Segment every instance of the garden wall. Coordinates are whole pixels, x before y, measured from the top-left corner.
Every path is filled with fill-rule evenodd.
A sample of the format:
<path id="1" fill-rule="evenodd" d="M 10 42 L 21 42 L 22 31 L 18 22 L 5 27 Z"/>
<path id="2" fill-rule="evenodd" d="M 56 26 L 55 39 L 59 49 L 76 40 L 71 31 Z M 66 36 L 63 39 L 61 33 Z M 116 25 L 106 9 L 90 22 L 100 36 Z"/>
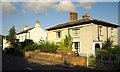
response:
<path id="1" fill-rule="evenodd" d="M 25 57 L 33 58 L 36 59 L 40 59 L 52 61 L 62 63 L 63 64 L 65 62 L 68 64 L 82 66 L 86 66 L 86 58 L 82 57 L 76 57 L 73 55 L 62 56 L 61 54 L 48 53 L 37 51 L 28 51 L 30 52 L 25 52 Z"/>

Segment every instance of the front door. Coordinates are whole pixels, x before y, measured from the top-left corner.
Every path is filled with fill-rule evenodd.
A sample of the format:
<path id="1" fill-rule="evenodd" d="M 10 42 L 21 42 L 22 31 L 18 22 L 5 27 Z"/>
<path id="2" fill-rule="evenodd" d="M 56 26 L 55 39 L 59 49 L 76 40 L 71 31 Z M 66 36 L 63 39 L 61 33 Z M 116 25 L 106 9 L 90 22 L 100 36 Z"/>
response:
<path id="1" fill-rule="evenodd" d="M 95 54 L 99 49 L 100 51 L 100 46 L 97 42 L 95 45 Z"/>

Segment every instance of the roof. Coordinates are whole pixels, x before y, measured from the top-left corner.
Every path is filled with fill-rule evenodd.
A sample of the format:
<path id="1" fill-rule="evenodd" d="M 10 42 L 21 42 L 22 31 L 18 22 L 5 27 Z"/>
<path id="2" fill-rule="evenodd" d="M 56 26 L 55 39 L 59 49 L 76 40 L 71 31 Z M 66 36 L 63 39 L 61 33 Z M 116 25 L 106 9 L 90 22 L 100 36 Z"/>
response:
<path id="1" fill-rule="evenodd" d="M 30 30 L 31 30 L 35 27 L 31 27 L 33 28 L 30 28 L 26 30 L 20 31 L 22 32 L 17 33 L 17 35 L 21 34 L 26 33 Z"/>
<path id="2" fill-rule="evenodd" d="M 75 26 L 80 25 L 92 23 L 105 26 L 112 27 L 120 27 L 119 25 L 114 24 L 100 20 L 94 19 L 79 19 L 81 20 L 77 20 L 72 22 L 68 22 L 61 24 L 59 24 L 55 26 L 51 27 L 45 30 L 49 30 L 47 31 L 52 30 L 63 28 Z"/>

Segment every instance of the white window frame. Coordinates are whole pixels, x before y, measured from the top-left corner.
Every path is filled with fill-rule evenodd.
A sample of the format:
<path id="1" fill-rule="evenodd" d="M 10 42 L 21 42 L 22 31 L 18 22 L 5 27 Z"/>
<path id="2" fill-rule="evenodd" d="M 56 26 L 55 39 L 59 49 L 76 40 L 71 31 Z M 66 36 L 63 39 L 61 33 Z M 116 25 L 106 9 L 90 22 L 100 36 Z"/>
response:
<path id="1" fill-rule="evenodd" d="M 72 29 L 72 37 L 79 37 L 80 34 L 80 29 L 76 29 L 76 28 Z M 77 30 L 77 33 L 79 35 L 75 36 L 75 33 L 74 33 L 75 32 L 75 30 Z M 74 33 L 74 34 L 73 33 Z"/>
<path id="2" fill-rule="evenodd" d="M 73 42 L 73 46 L 72 46 L 74 51 L 76 51 L 80 52 L 80 42 Z M 78 48 L 76 50 L 75 46 L 75 43 L 78 43 Z"/>
<path id="3" fill-rule="evenodd" d="M 99 35 L 102 36 L 103 35 L 102 30 L 103 29 L 102 26 L 99 26 Z"/>
<path id="4" fill-rule="evenodd" d="M 111 28 L 111 36 L 114 37 L 114 28 Z"/>

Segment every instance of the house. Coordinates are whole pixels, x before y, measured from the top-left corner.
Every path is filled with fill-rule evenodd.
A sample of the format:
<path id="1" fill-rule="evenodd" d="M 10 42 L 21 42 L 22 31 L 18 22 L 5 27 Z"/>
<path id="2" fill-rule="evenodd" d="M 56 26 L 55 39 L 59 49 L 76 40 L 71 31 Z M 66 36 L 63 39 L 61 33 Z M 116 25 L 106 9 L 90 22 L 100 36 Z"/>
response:
<path id="1" fill-rule="evenodd" d="M 4 37 L 2 43 L 3 41 L 3 50 L 5 50 L 5 48 L 11 48 L 10 41 L 9 43 L 6 39 L 6 37 Z"/>
<path id="2" fill-rule="evenodd" d="M 36 22 L 35 27 L 30 28 L 29 29 L 27 25 L 24 26 L 24 30 L 16 34 L 16 38 L 19 39 L 19 42 L 22 42 L 26 39 L 30 39 L 37 43 L 41 40 L 42 40 L 46 41 L 47 39 L 47 32 L 40 27 L 40 23 L 37 19 Z"/>
<path id="3" fill-rule="evenodd" d="M 68 35 L 68 30 L 70 30 L 70 33 L 73 39 L 72 46 L 72 51 L 75 51 L 79 53 L 80 54 L 86 54 L 86 53 L 90 54 L 94 54 L 96 51 L 102 47 L 102 44 L 107 38 L 111 37 L 113 41 L 113 43 L 114 45 L 118 45 L 118 28 L 119 26 L 115 24 L 114 24 L 104 21 L 96 19 L 90 17 L 89 14 L 85 13 L 82 17 L 82 19 L 78 20 L 78 13 L 74 11 L 70 13 L 70 22 L 62 23 L 64 24 L 59 24 L 55 26 L 51 27 L 47 29 L 48 31 L 48 41 L 52 42 L 53 41 L 58 44 L 60 43 L 61 39 L 65 38 L 66 35 Z"/>

